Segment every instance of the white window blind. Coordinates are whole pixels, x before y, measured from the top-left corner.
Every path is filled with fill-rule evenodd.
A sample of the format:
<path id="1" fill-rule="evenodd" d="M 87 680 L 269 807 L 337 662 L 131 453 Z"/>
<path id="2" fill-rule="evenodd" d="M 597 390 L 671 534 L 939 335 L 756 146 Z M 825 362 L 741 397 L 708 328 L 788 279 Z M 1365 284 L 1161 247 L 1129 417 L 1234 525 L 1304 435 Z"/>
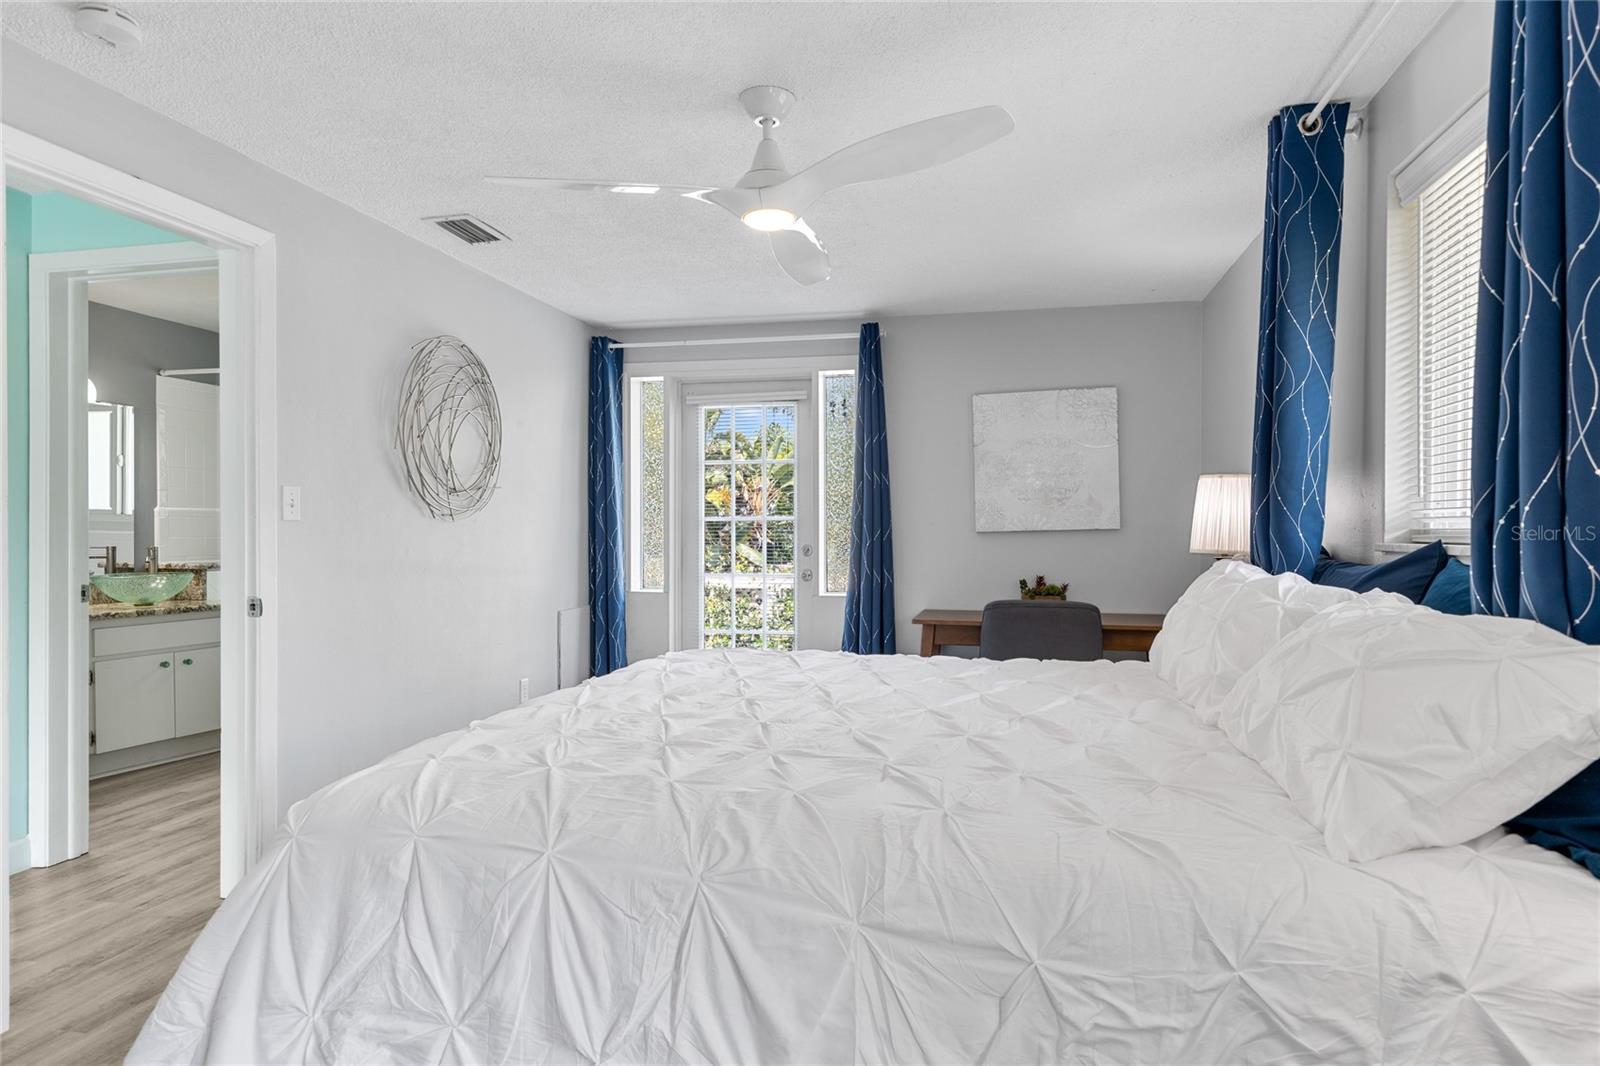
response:
<path id="1" fill-rule="evenodd" d="M 1414 515 L 1418 532 L 1426 536 L 1465 534 L 1470 518 L 1470 458 L 1475 332 L 1479 283 L 1485 147 L 1481 144 L 1424 187 L 1417 201 L 1417 296 L 1416 459 L 1417 497 Z"/>

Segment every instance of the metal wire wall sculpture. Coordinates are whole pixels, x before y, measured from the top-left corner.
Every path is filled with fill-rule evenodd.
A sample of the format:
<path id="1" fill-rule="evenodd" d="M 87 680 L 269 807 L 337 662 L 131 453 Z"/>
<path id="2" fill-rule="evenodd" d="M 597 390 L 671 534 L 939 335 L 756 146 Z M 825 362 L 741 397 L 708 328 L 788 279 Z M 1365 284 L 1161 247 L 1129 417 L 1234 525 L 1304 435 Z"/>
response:
<path id="1" fill-rule="evenodd" d="M 450 521 L 465 518 L 483 509 L 495 491 L 501 456 L 501 417 L 496 393 L 485 365 L 463 341 L 447 334 L 419 342 L 407 370 L 400 397 L 395 440 L 409 486 L 433 517 Z"/>

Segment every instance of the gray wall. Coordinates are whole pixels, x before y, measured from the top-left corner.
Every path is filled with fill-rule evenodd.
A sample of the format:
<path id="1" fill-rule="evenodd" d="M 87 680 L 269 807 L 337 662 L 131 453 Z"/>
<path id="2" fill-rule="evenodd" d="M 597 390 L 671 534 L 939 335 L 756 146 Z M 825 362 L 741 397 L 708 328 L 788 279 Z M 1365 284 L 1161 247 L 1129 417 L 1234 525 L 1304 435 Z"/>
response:
<path id="1" fill-rule="evenodd" d="M 1336 342 L 1326 543 L 1333 553 L 1350 559 L 1369 559 L 1383 535 L 1385 377 L 1385 308 L 1387 211 L 1394 200 L 1392 177 L 1395 170 L 1477 98 L 1487 86 L 1493 10 L 1489 3 L 1462 3 L 1452 7 L 1366 108 L 1366 128 L 1347 152 L 1345 208 Z M 1203 302 L 1204 336 L 1203 450 L 1206 469 L 1220 472 L 1249 470 L 1259 295 L 1261 243 L 1259 235 Z"/>
<path id="2" fill-rule="evenodd" d="M 586 603 L 584 487 L 588 333 L 585 325 L 494 279 L 7 41 L 3 42 L 3 119 L 7 123 L 274 232 L 278 259 L 278 468 L 280 482 L 303 488 L 303 521 L 279 524 L 278 584 L 267 608 L 278 620 L 280 666 L 276 734 L 279 809 L 318 787 L 408 744 L 512 706 L 523 676 L 537 695 L 556 686 L 556 611 Z M 436 522 L 420 512 L 397 470 L 392 444 L 393 408 L 412 344 L 445 331 L 466 339 L 486 363 L 498 388 L 503 418 L 503 461 L 497 494 L 485 511 L 461 523 Z"/>
<path id="3" fill-rule="evenodd" d="M 1198 303 L 975 314 L 878 318 L 883 329 L 893 516 L 898 647 L 915 654 L 919 635 L 910 618 L 927 607 L 980 607 L 991 599 L 1015 596 L 1016 580 L 1041 573 L 1071 582 L 1071 594 L 1110 611 L 1165 611 L 1211 560 L 1187 553 L 1189 528 L 1200 461 L 1201 313 Z M 974 530 L 971 398 L 976 393 L 1109 385 L 1118 387 L 1122 522 L 1119 530 L 979 534 Z M 854 353 L 853 342 L 825 344 L 638 350 L 637 360 L 735 359 L 757 367 L 762 361 Z M 666 596 L 636 592 L 629 597 L 630 656 L 656 654 L 666 649 Z M 809 322 L 781 325 L 645 330 L 652 337 L 818 333 L 855 329 L 855 322 Z"/>
<path id="4" fill-rule="evenodd" d="M 1202 407 L 1201 462 L 1205 473 L 1248 473 L 1250 469 L 1257 343 L 1259 332 L 1259 301 L 1261 270 L 1262 238 L 1258 234 L 1210 293 L 1202 305 L 1203 330 L 1202 349 Z"/>
<path id="5" fill-rule="evenodd" d="M 154 538 L 153 513 L 156 500 L 156 383 L 158 370 L 218 366 L 218 335 L 205 330 L 91 302 L 88 311 L 88 368 L 101 402 L 131 405 L 135 410 L 135 477 L 134 556 L 130 561 L 139 566 Z M 194 379 L 214 383 L 216 378 Z"/>
<path id="6" fill-rule="evenodd" d="M 1108 611 L 1165 611 L 1211 560 L 1188 553 L 1189 528 L 1200 461 L 1201 314 L 1197 304 L 1167 304 L 884 319 L 884 350 L 895 545 L 897 627 L 901 650 L 915 652 L 917 635 L 910 618 L 925 607 L 979 607 L 989 600 L 1014 596 L 1017 579 L 1038 574 L 1071 582 L 1071 597 L 1096 603 Z M 971 397 L 977 393 L 1112 385 L 1118 387 L 1121 529 L 1113 530 L 979 534 L 974 530 Z"/>

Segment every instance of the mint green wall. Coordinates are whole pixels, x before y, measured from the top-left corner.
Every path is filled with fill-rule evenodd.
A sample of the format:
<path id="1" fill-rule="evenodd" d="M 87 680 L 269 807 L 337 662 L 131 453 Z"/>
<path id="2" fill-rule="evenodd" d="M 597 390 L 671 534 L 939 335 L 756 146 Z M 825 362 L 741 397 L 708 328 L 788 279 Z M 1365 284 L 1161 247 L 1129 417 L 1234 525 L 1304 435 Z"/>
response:
<path id="1" fill-rule="evenodd" d="M 186 238 L 61 193 L 27 194 L 8 187 L 6 191 L 6 277 L 7 425 L 9 574 L 10 684 L 6 695 L 9 719 L 10 759 L 8 778 L 10 809 L 8 840 L 19 840 L 28 833 L 27 739 L 28 649 L 28 501 L 29 443 L 28 260 L 29 254 L 176 242 Z"/>
<path id="2" fill-rule="evenodd" d="M 27 265 L 31 244 L 31 197 L 6 188 L 6 243 L 7 449 L 8 502 L 7 507 L 9 614 L 9 688 L 7 693 L 10 765 L 8 769 L 9 813 L 8 842 L 27 835 L 27 688 L 27 576 L 28 374 Z"/>

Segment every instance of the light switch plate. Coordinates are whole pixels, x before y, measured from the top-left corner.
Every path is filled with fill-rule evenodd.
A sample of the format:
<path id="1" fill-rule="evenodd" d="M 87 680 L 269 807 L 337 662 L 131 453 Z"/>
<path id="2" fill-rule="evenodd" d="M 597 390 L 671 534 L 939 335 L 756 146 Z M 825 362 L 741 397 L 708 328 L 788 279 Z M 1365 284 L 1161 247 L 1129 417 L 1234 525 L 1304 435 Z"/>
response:
<path id="1" fill-rule="evenodd" d="M 286 486 L 282 487 L 282 520 L 288 522 L 301 520 L 301 490 L 299 486 Z"/>

